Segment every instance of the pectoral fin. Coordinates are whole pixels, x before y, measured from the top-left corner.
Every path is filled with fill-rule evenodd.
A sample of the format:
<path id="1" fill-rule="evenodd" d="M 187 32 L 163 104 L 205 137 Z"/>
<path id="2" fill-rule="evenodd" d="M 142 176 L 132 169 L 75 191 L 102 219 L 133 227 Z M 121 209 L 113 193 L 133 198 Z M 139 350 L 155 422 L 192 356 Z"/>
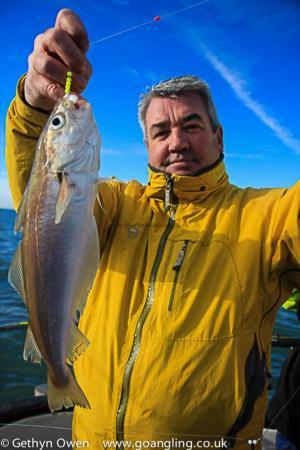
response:
<path id="1" fill-rule="evenodd" d="M 84 351 L 89 344 L 88 340 L 84 335 L 77 327 L 74 323 L 72 323 L 71 328 L 70 336 L 69 337 L 67 349 L 66 362 L 71 365 L 73 365 L 76 360 Z"/>
<path id="2" fill-rule="evenodd" d="M 21 248 L 21 244 L 20 244 L 17 249 L 13 258 L 8 274 L 8 280 L 11 285 L 17 292 L 24 302 L 26 305 L 26 296 L 24 280 L 22 262 Z"/>
<path id="3" fill-rule="evenodd" d="M 60 189 L 56 205 L 56 211 L 55 224 L 59 224 L 61 221 L 62 217 L 66 210 L 69 204 L 75 189 L 75 184 L 70 181 L 68 174 L 64 173 L 59 173 L 58 176 L 60 180 Z"/>
<path id="4" fill-rule="evenodd" d="M 30 360 L 34 363 L 41 363 L 41 354 L 35 340 L 31 330 L 29 326 L 28 325 L 26 339 L 25 341 L 23 355 L 24 360 Z"/>

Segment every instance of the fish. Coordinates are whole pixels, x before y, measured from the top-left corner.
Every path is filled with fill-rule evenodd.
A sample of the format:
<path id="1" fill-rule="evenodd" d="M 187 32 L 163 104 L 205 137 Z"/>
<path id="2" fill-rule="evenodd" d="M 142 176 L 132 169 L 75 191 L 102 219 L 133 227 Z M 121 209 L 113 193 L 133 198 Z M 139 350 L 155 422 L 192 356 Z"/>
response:
<path id="1" fill-rule="evenodd" d="M 98 172 L 100 167 L 100 148 L 101 140 L 97 125 L 93 116 L 91 105 L 83 98 L 73 94 L 66 94 L 55 106 L 39 138 L 30 178 L 19 207 L 15 224 L 15 232 L 22 232 L 22 239 L 13 258 L 9 271 L 8 279 L 23 300 L 28 310 L 28 326 L 23 355 L 24 359 L 39 363 L 44 360 L 48 368 L 47 383 L 48 406 L 52 412 L 75 405 L 90 409 L 89 402 L 75 378 L 72 367 L 75 361 L 87 348 L 89 341 L 77 326 L 98 268 L 100 256 L 97 226 L 93 211 L 97 197 Z"/>

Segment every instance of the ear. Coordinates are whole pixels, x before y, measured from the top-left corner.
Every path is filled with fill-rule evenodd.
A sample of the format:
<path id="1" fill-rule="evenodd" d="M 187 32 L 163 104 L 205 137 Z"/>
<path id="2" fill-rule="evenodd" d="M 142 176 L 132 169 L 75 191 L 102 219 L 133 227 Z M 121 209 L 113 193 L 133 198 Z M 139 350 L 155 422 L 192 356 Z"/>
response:
<path id="1" fill-rule="evenodd" d="M 221 154 L 222 153 L 224 152 L 223 130 L 223 129 L 221 125 L 218 125 L 216 130 L 215 133 L 217 141 L 218 146 Z"/>

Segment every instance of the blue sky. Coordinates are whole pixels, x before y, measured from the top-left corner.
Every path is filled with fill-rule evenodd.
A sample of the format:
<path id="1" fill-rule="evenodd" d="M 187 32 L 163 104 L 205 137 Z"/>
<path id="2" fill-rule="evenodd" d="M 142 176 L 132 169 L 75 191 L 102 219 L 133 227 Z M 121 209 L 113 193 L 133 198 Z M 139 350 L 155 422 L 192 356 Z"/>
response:
<path id="1" fill-rule="evenodd" d="M 102 137 L 101 176 L 113 175 L 126 180 L 133 178 L 145 183 L 147 179 L 147 157 L 137 119 L 137 104 L 139 95 L 146 87 L 166 78 L 188 73 L 200 76 L 208 82 L 212 90 L 220 120 L 224 127 L 226 164 L 232 183 L 242 186 L 268 187 L 293 185 L 300 176 L 300 135 L 298 106 L 300 102 L 299 80 L 300 76 L 300 4 L 298 0 L 208 0 L 201 5 L 92 46 L 88 55 L 95 72 L 84 95 L 93 106 Z M 32 50 L 34 37 L 54 24 L 57 12 L 64 7 L 70 8 L 80 15 L 86 26 L 91 42 L 111 34 L 146 21 L 157 15 L 162 16 L 180 8 L 193 4 L 194 0 L 160 0 L 151 2 L 142 0 L 103 0 L 98 2 L 90 0 L 53 1 L 37 0 L 18 0 L 1 5 L 1 28 L 0 121 L 0 207 L 11 207 L 4 158 L 5 137 L 4 126 L 7 108 L 14 95 L 17 79 L 27 70 L 27 58 Z"/>

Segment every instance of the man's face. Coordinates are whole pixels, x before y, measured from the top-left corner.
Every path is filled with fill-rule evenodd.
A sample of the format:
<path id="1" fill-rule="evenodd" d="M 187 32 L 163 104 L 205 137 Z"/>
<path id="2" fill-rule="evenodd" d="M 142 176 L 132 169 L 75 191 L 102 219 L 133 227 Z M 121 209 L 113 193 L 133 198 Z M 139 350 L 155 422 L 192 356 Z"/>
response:
<path id="1" fill-rule="evenodd" d="M 149 155 L 149 164 L 155 168 L 168 173 L 175 173 L 181 175 L 192 175 L 200 170 L 205 168 L 213 163 L 218 159 L 223 148 L 223 135 L 221 126 L 220 125 L 214 133 L 203 99 L 196 92 L 188 92 L 183 94 L 178 98 L 160 97 L 156 97 L 151 100 L 146 115 L 147 148 Z"/>

